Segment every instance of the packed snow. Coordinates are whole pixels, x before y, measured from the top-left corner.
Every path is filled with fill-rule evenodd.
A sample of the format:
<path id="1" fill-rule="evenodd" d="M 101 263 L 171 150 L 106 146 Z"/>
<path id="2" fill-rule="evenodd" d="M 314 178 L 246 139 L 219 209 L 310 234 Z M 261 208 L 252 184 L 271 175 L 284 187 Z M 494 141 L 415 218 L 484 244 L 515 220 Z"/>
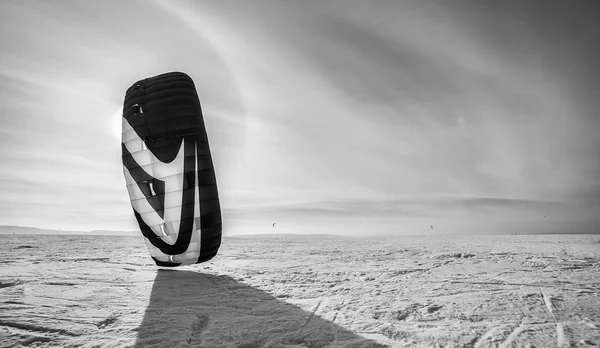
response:
<path id="1" fill-rule="evenodd" d="M 203 347 L 207 348 L 462 347 L 589 347 L 600 344 L 600 235 L 411 236 L 388 238 L 352 238 L 322 235 L 270 235 L 225 237 L 218 256 L 207 263 L 171 269 L 158 268 L 150 258 L 141 237 L 94 236 L 1 235 L 0 258 L 0 347 Z"/>

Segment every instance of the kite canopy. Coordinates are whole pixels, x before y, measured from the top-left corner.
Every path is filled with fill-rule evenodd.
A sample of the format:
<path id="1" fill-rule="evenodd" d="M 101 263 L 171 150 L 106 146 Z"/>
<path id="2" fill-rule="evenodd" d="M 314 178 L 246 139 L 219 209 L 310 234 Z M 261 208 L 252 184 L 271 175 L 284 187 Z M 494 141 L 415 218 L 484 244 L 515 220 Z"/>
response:
<path id="1" fill-rule="evenodd" d="M 192 79 L 182 72 L 172 72 L 141 80 L 133 84 L 126 92 L 123 111 L 122 146 L 122 158 L 126 183 L 134 213 L 151 255 L 157 265 L 171 267 L 208 261 L 216 255 L 221 242 L 222 222 L 214 169 L 199 99 Z"/>

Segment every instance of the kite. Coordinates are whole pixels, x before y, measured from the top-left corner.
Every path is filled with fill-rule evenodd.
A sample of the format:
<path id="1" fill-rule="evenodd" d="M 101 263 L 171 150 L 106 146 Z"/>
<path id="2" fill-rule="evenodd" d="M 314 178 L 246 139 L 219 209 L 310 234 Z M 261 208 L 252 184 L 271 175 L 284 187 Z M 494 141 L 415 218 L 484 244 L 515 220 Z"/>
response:
<path id="1" fill-rule="evenodd" d="M 122 125 L 122 161 L 126 184 L 134 214 L 151 256 L 158 266 L 172 267 L 204 262 L 213 258 L 217 253 L 221 243 L 222 229 L 222 220 L 215 173 L 200 103 L 193 80 L 186 73 L 170 72 L 138 81 L 127 89 L 124 102 Z"/>

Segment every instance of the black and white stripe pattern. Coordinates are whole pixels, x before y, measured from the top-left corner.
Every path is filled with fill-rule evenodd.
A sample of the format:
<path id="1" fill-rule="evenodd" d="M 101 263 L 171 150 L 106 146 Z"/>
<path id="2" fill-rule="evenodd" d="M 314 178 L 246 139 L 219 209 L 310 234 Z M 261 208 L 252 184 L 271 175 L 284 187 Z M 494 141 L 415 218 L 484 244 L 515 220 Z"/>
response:
<path id="1" fill-rule="evenodd" d="M 174 266 L 204 262 L 215 256 L 221 243 L 221 214 L 214 170 L 200 104 L 193 81 L 186 74 L 174 72 L 138 81 L 127 90 L 123 112 L 122 155 L 125 178 L 134 213 L 153 259 L 159 266 Z"/>

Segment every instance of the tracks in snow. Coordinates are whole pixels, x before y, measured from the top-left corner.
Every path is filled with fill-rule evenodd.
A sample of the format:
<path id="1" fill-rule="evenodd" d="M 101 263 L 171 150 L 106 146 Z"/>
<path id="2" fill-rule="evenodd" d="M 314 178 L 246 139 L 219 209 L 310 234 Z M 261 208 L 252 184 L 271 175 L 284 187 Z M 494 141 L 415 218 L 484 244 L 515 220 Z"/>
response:
<path id="1" fill-rule="evenodd" d="M 191 325 L 191 331 L 190 335 L 187 340 L 187 343 L 192 346 L 196 346 L 201 344 L 203 340 L 205 332 L 208 326 L 209 322 L 209 317 L 205 315 L 196 315 Z"/>

